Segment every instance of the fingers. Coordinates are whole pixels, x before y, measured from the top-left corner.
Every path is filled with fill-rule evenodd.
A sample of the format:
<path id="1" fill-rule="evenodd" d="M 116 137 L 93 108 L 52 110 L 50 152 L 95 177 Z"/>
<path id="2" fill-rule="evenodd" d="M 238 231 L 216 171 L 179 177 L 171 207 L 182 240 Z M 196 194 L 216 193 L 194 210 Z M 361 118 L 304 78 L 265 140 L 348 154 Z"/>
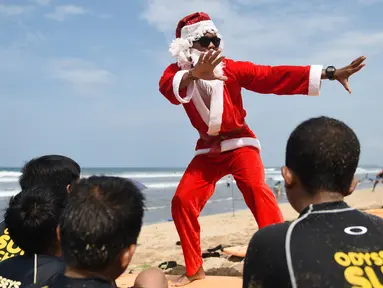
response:
<path id="1" fill-rule="evenodd" d="M 351 74 L 353 74 L 359 71 L 364 67 L 365 67 L 366 64 L 361 64 L 363 65 L 360 65 L 356 67 L 351 69 Z"/>
<path id="2" fill-rule="evenodd" d="M 219 56 L 221 52 L 221 50 L 219 49 L 215 51 L 212 56 L 212 63 L 216 60 L 222 57 L 223 56 L 219 57 Z M 220 61 L 221 62 L 223 59 Z"/>
<path id="3" fill-rule="evenodd" d="M 341 82 L 341 83 L 345 89 L 345 90 L 349 92 L 350 95 L 352 92 L 349 86 L 348 80 L 347 79 Z"/>
<path id="4" fill-rule="evenodd" d="M 355 63 L 361 60 L 364 56 L 359 56 L 359 57 L 353 60 L 350 65 L 355 65 Z"/>
<path id="5" fill-rule="evenodd" d="M 198 64 L 202 64 L 203 62 L 204 57 L 204 53 L 201 53 L 199 57 L 197 65 Z"/>
<path id="6" fill-rule="evenodd" d="M 216 60 L 219 55 L 220 55 L 221 51 L 220 49 L 216 50 L 218 51 L 210 50 L 206 53 L 203 61 L 206 63 L 211 63 L 211 64 Z"/>
<path id="7" fill-rule="evenodd" d="M 213 50 L 210 50 L 206 53 L 200 53 L 205 55 L 203 59 L 203 63 L 211 63 L 212 53 L 213 55 Z"/>
<path id="8" fill-rule="evenodd" d="M 366 57 L 365 56 L 361 56 L 359 57 L 353 61 L 351 62 L 350 66 L 352 67 L 356 67 L 363 63 L 365 61 Z"/>
<path id="9" fill-rule="evenodd" d="M 215 67 L 225 59 L 225 56 L 220 56 L 220 57 L 212 62 L 213 67 Z"/>

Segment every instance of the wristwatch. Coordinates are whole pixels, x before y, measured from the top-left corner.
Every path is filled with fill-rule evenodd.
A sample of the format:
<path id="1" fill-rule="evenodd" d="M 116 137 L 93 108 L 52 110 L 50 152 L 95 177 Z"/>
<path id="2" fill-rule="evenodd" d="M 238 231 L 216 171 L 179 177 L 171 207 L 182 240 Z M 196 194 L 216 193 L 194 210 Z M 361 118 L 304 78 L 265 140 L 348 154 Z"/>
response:
<path id="1" fill-rule="evenodd" d="M 330 80 L 335 80 L 335 76 L 336 68 L 333 66 L 328 66 L 325 70 L 326 77 Z"/>

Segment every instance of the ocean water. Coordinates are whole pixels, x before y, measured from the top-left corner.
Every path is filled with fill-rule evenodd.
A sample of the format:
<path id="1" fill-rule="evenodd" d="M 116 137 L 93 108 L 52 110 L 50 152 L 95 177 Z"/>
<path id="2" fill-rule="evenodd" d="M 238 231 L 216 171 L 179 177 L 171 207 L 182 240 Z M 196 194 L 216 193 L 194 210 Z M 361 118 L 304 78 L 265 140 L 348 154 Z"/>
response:
<path id="1" fill-rule="evenodd" d="M 144 191 L 147 201 L 146 203 L 147 209 L 144 220 L 145 224 L 149 224 L 168 221 L 172 221 L 171 216 L 170 203 L 179 182 L 184 172 L 184 169 L 170 168 L 82 168 L 82 177 L 88 177 L 92 175 L 103 175 L 124 177 L 133 179 L 141 182 L 147 187 Z M 242 196 L 231 176 L 226 176 L 217 183 L 215 192 L 202 211 L 201 216 L 230 212 L 233 212 L 247 208 Z M 20 168 L 12 168 L 2 167 L 0 170 L 0 219 L 2 219 L 4 210 L 7 206 L 10 197 L 16 194 L 20 191 L 18 180 Z M 361 180 L 360 188 L 372 187 L 372 183 L 367 177 L 374 178 L 379 169 L 376 165 L 357 168 L 356 176 Z M 283 180 L 280 171 L 280 167 L 269 167 L 265 169 L 266 181 L 271 188 L 278 181 Z M 278 200 L 281 204 L 287 201 L 284 190 Z"/>

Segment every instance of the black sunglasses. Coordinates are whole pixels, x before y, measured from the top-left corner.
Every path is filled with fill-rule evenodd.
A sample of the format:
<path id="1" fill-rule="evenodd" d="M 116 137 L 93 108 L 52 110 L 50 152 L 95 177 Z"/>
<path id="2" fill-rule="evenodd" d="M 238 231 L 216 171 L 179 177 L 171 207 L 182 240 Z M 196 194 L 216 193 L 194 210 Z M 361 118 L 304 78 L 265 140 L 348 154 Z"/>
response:
<path id="1" fill-rule="evenodd" d="M 195 42 L 200 44 L 202 47 L 206 48 L 211 44 L 209 43 L 213 43 L 214 46 L 218 48 L 220 46 L 221 40 L 220 38 L 216 36 L 212 37 L 203 36 L 196 41 Z"/>

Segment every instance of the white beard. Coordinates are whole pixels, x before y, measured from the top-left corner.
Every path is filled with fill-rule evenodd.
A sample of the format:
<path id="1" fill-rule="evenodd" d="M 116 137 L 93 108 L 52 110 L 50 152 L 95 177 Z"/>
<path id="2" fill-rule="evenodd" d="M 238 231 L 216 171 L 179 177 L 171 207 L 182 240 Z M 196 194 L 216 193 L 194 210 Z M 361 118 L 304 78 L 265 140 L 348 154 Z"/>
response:
<path id="1" fill-rule="evenodd" d="M 201 80 L 196 81 L 201 94 L 205 94 L 205 97 L 211 97 L 213 90 L 214 89 L 217 82 L 217 80 L 205 80 L 199 79 Z M 192 62 L 194 66 L 196 65 L 200 56 L 202 52 L 196 49 L 192 48 L 191 47 L 190 51 Z M 215 67 L 214 72 L 216 75 L 223 76 L 223 69 L 224 65 L 222 61 Z M 203 97 L 204 99 L 204 95 L 200 95 Z"/>

